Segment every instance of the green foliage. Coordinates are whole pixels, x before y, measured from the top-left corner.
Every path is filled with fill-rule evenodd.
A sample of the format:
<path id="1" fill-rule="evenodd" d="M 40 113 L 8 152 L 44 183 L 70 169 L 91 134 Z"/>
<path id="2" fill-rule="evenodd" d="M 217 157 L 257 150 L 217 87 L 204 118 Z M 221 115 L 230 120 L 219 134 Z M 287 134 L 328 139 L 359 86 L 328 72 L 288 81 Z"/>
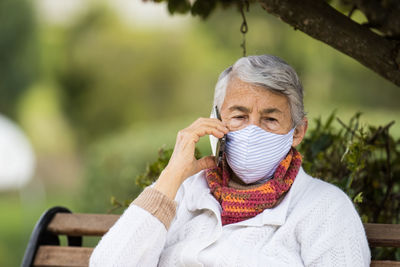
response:
<path id="1" fill-rule="evenodd" d="M 217 2 L 216 0 L 197 0 L 193 5 L 191 11 L 192 15 L 198 15 L 202 17 L 203 18 L 207 18 L 214 9 L 216 8 Z"/>
<path id="2" fill-rule="evenodd" d="M 168 3 L 168 11 L 172 14 L 176 12 L 176 13 L 180 13 L 183 14 L 188 12 L 189 11 L 190 11 L 191 6 L 189 1 L 187 0 L 169 0 Z"/>
<path id="3" fill-rule="evenodd" d="M 246 2 L 253 4 L 257 1 L 251 0 L 197 0 L 193 1 L 185 0 L 151 0 L 154 2 L 159 3 L 163 2 L 167 2 L 168 12 L 171 14 L 179 13 L 177 14 L 185 14 L 190 12 L 194 16 L 199 16 L 203 19 L 207 19 L 211 13 L 215 11 L 218 6 L 220 6 L 223 8 L 229 8 L 233 6 L 238 8 Z M 342 13 L 346 14 L 350 11 L 355 4 L 355 0 L 326 0 L 326 2 L 333 6 L 338 8 Z"/>
<path id="4" fill-rule="evenodd" d="M 166 149 L 163 147 L 159 149 L 157 159 L 151 163 L 147 163 L 145 172 L 136 176 L 136 185 L 143 189 L 148 186 L 155 182 L 160 175 L 164 168 L 166 167 L 173 152 L 173 149 Z M 112 207 L 109 212 L 120 209 L 121 208 L 125 208 L 129 206 L 133 199 L 127 199 L 122 202 L 117 200 L 116 196 L 112 196 L 110 200 Z M 201 159 L 202 155 L 199 149 L 196 146 L 195 151 L 195 159 Z"/>
<path id="5" fill-rule="evenodd" d="M 16 103 L 20 96 L 34 80 L 37 73 L 38 61 L 36 48 L 37 43 L 36 32 L 36 25 L 31 1 L 23 0 L 0 0 L 0 68 L 0 112 L 8 115 L 14 117 L 16 112 L 15 107 Z"/>
<path id="6" fill-rule="evenodd" d="M 225 8 L 234 5 L 239 6 L 242 1 L 228 0 L 198 0 L 191 2 L 187 0 L 164 0 L 167 2 L 168 10 L 170 14 L 178 13 L 183 14 L 190 12 L 194 16 L 199 16 L 203 19 L 205 19 L 217 8 L 217 4 L 221 4 L 221 6 Z M 163 0 L 158 0 L 154 0 L 154 2 L 163 2 Z M 250 1 L 253 2 L 255 1 Z"/>
<path id="7" fill-rule="evenodd" d="M 84 201 L 79 201 L 78 205 L 80 211 L 92 213 L 106 213 L 106 207 L 110 207 L 108 200 L 111 196 L 118 196 L 119 198 L 126 199 L 125 203 L 128 203 L 136 197 L 140 191 L 132 179 L 137 172 L 140 165 L 140 160 L 141 156 L 124 140 L 118 143 L 106 140 L 93 145 L 84 159 L 86 170 L 84 182 L 81 194 Z M 114 206 L 126 206 L 119 203 L 115 197 L 111 201 Z M 115 210 L 113 209 L 107 211 L 110 212 Z"/>
<path id="8" fill-rule="evenodd" d="M 142 188 L 143 188 L 152 184 L 158 178 L 162 171 L 167 165 L 172 154 L 173 150 L 174 149 L 169 149 L 161 148 L 158 153 L 158 158 L 153 163 L 149 163 L 147 164 L 145 173 L 138 175 L 136 179 L 136 184 Z M 200 159 L 202 157 L 200 152 L 198 148 L 196 146 L 195 153 L 195 157 L 196 159 Z"/>
<path id="9" fill-rule="evenodd" d="M 366 127 L 361 127 L 359 121 L 361 114 L 357 113 L 346 125 L 339 118 L 337 120 L 341 126 L 338 130 L 332 126 L 335 116 L 334 112 L 324 124 L 321 119 L 316 119 L 316 127 L 308 132 L 307 136 L 302 142 L 300 150 L 304 156 L 303 166 L 308 173 L 338 186 L 345 191 L 354 202 L 365 222 L 384 223 L 400 223 L 400 192 L 399 188 L 400 176 L 400 153 L 399 149 L 400 139 L 396 140 L 389 134 L 389 129 L 393 124 L 393 122 L 385 126 L 376 127 L 372 126 Z"/>
<path id="10" fill-rule="evenodd" d="M 143 188 L 150 185 L 158 178 L 161 173 L 161 172 L 167 165 L 172 154 L 173 150 L 174 149 L 167 149 L 161 148 L 158 153 L 158 157 L 156 161 L 150 164 L 149 163 L 147 164 L 145 173 L 138 175 L 136 179 L 136 184 L 141 187 Z"/>
<path id="11" fill-rule="evenodd" d="M 62 32 L 59 49 L 63 52 L 54 51 L 49 54 L 59 54 L 53 67 L 47 67 L 52 70 L 61 93 L 63 107 L 80 145 L 85 146 L 104 136 L 124 130 L 128 126 L 139 121 L 166 120 L 188 114 L 202 116 L 209 112 L 209 106 L 218 73 L 231 64 L 241 55 L 241 34 L 239 30 L 242 20 L 240 13 L 233 10 L 220 11 L 215 15 L 200 23 L 193 20 L 189 30 L 179 27 L 160 30 L 147 30 L 126 27 L 107 8 L 93 7 Z M 246 38 L 249 54 L 275 54 L 290 61 L 302 78 L 309 93 L 306 100 L 310 112 L 314 109 L 321 110 L 315 105 L 329 105 L 336 106 L 339 102 L 341 109 L 345 105 L 353 110 L 372 105 L 391 112 L 398 109 L 397 97 L 400 93 L 396 86 L 387 84 L 374 74 L 367 73 L 357 67 L 354 62 L 347 62 L 339 57 L 337 53 L 315 42 L 303 34 L 295 31 L 271 17 L 265 16 L 265 11 L 255 5 L 248 14 L 249 33 Z M 303 44 L 300 49 L 298 42 Z"/>
<path id="12" fill-rule="evenodd" d="M 337 129 L 332 126 L 335 116 L 334 112 L 326 122 L 316 119 L 316 128 L 309 130 L 307 137 L 303 141 L 300 149 L 304 156 L 303 166 L 308 173 L 315 177 L 319 177 L 328 182 L 335 184 L 345 191 L 353 201 L 361 217 L 364 222 L 396 224 L 400 223 L 400 139 L 395 140 L 389 133 L 389 128 L 393 125 L 393 121 L 385 126 L 373 127 L 375 126 L 361 127 L 359 121 L 361 114 L 357 114 L 351 118 L 348 124 L 344 124 L 341 120 L 337 119 L 341 127 Z M 400 259 L 400 250 L 389 248 L 373 248 L 372 253 L 374 259 Z"/>
<path id="13" fill-rule="evenodd" d="M 113 17 L 109 10 L 97 6 L 65 31 L 65 48 L 57 66 L 55 66 L 56 79 L 62 93 L 64 110 L 82 145 L 86 145 L 105 136 L 121 131 L 133 123 L 156 120 L 161 121 L 188 114 L 194 110 L 204 113 L 209 111 L 209 98 L 215 83 L 216 75 L 225 64 L 218 58 L 226 52 L 207 47 L 210 39 L 203 33 L 175 30 L 156 30 L 148 31 L 129 28 Z M 210 49 L 218 55 L 209 53 Z"/>
<path id="14" fill-rule="evenodd" d="M 142 181 L 143 186 L 150 184 L 156 179 L 161 171 L 166 165 L 172 153 L 172 149 L 166 149 L 162 148 L 159 152 L 160 159 L 151 166 L 147 163 L 153 160 L 158 155 L 153 151 L 157 151 L 161 147 L 172 147 L 176 138 L 176 129 L 181 129 L 187 126 L 194 119 L 190 117 L 186 119 L 171 120 L 162 122 L 151 121 L 145 124 L 137 124 L 126 130 L 100 139 L 91 144 L 89 150 L 82 159 L 82 163 L 85 168 L 85 172 L 83 176 L 83 185 L 80 193 L 81 197 L 76 204 L 81 212 L 98 213 L 119 213 L 135 199 L 140 192 L 142 188 L 135 183 L 135 178 L 147 168 L 147 173 L 151 173 L 152 180 Z M 203 139 L 197 144 L 199 148 L 207 153 L 209 145 L 207 139 Z M 197 157 L 200 157 L 199 152 L 197 152 Z M 159 168 L 160 172 L 156 173 Z"/>

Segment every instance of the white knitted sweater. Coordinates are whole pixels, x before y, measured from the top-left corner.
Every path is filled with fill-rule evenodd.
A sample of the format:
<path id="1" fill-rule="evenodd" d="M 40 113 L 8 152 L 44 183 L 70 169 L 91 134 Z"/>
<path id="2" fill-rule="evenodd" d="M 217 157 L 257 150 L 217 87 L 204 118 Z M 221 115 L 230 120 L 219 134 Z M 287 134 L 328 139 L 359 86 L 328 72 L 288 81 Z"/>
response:
<path id="1" fill-rule="evenodd" d="M 160 220 L 144 209 L 132 204 L 98 244 L 90 259 L 90 266 L 143 266 L 147 267 L 156 266 L 285 266 L 346 266 L 353 267 L 370 265 L 370 252 L 362 223 L 350 199 L 338 188 L 330 184 L 311 177 L 301 169 L 293 185 L 281 203 L 275 208 L 266 210 L 254 218 L 237 223 L 221 226 L 220 205 L 209 192 L 203 171 L 187 179 L 181 187 L 176 198 L 178 205 L 176 216 L 168 231 Z"/>

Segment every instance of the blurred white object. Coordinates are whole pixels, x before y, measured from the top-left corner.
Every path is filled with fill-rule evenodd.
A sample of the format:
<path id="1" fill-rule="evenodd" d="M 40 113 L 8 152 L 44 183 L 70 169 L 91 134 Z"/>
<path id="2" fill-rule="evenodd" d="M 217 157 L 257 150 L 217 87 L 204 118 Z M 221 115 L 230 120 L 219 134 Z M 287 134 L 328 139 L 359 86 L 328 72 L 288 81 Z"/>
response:
<path id="1" fill-rule="evenodd" d="M 33 176 L 35 164 L 35 157 L 29 141 L 20 128 L 10 120 L 0 114 L 0 191 L 12 190 L 13 189 L 18 189 L 24 186 Z"/>

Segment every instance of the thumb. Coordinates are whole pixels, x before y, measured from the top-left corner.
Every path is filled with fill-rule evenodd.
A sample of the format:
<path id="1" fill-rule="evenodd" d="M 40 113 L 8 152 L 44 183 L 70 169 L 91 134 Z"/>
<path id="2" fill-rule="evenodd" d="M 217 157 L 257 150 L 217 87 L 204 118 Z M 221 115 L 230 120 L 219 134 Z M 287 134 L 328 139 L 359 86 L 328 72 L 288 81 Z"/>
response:
<path id="1" fill-rule="evenodd" d="M 197 172 L 201 170 L 212 168 L 215 168 L 216 166 L 215 161 L 215 157 L 213 156 L 207 156 L 202 158 L 198 160 L 197 161 Z"/>

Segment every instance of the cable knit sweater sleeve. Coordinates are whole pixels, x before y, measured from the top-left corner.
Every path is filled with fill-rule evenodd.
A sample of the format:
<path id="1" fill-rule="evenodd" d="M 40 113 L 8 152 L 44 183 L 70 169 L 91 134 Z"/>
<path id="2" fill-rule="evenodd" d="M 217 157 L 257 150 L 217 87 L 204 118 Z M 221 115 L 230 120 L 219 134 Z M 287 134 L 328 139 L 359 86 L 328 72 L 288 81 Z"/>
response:
<path id="1" fill-rule="evenodd" d="M 316 205 L 306 214 L 298 225 L 301 231 L 298 231 L 298 238 L 301 244 L 301 253 L 305 266 L 317 266 L 332 267 L 336 266 L 369 267 L 371 257 L 366 236 L 365 231 L 359 216 L 352 202 L 344 192 L 331 185 L 329 189 L 321 193 L 320 201 L 315 201 Z"/>
<path id="2" fill-rule="evenodd" d="M 167 231 L 171 222 L 175 215 L 176 203 L 165 196 L 153 188 L 147 187 L 129 207 L 128 207 L 120 218 L 103 237 L 93 252 L 90 258 L 89 266 L 93 267 L 122 266 L 126 267 L 131 266 L 147 266 L 145 267 L 157 266 L 160 255 L 166 241 Z"/>

